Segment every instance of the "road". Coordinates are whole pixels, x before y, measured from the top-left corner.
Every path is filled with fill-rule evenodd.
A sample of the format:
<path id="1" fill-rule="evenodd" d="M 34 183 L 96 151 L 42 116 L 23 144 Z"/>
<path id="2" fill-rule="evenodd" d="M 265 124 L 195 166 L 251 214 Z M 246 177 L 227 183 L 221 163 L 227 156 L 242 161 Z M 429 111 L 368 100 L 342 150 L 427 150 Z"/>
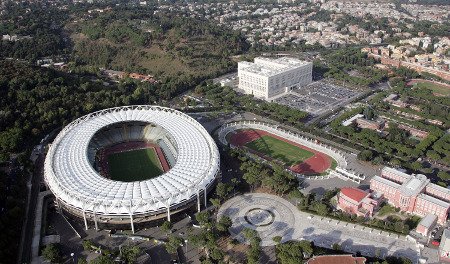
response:
<path id="1" fill-rule="evenodd" d="M 45 155 L 41 153 L 35 162 L 34 167 L 35 168 L 31 179 L 31 189 L 30 196 L 28 199 L 28 210 L 25 216 L 24 227 L 22 231 L 21 248 L 20 247 L 19 252 L 18 264 L 31 262 L 31 246 L 33 238 L 33 234 L 35 214 L 39 191 L 40 191 L 40 183 L 42 178 L 43 172 L 43 167 Z"/>

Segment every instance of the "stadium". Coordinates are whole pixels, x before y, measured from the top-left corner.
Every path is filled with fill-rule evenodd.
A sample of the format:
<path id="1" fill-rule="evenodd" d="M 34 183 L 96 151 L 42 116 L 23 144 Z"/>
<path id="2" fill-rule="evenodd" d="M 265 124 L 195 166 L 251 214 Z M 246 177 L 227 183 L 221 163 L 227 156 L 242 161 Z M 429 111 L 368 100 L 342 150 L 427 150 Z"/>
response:
<path id="1" fill-rule="evenodd" d="M 130 225 L 134 233 L 135 224 L 146 223 L 166 218 L 170 221 L 170 216 L 196 206 L 199 211 L 203 198 L 205 205 L 207 195 L 219 173 L 220 162 L 218 149 L 214 141 L 202 125 L 190 117 L 178 111 L 164 107 L 143 105 L 141 106 L 127 106 L 107 109 L 92 113 L 77 119 L 65 127 L 58 135 L 50 147 L 45 160 L 44 178 L 47 185 L 55 196 L 58 206 L 66 212 L 83 220 L 86 230 L 89 222 L 93 222 L 97 230 L 100 225 L 107 226 Z"/>

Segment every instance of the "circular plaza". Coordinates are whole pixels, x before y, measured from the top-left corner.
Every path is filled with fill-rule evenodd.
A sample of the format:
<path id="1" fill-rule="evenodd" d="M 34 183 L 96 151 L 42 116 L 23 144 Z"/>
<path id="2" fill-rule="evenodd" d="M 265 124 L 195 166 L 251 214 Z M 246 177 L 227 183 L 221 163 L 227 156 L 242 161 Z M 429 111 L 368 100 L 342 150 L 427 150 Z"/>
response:
<path id="1" fill-rule="evenodd" d="M 246 227 L 257 231 L 261 239 L 261 246 L 268 246 L 275 245 L 273 238 L 277 236 L 282 237 L 282 241 L 287 241 L 294 238 L 294 225 L 296 221 L 296 207 L 284 199 L 277 196 L 264 193 L 251 193 L 234 197 L 223 204 L 218 213 L 218 219 L 222 216 L 226 216 L 230 217 L 233 223 L 229 230 L 232 236 L 241 242 L 245 242 L 242 232 Z"/>

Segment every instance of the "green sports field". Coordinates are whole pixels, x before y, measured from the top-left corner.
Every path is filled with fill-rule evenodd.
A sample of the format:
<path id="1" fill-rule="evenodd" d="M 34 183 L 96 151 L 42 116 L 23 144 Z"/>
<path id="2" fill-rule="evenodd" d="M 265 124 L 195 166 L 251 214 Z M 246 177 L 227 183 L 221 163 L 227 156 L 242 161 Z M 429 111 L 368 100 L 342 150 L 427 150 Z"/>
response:
<path id="1" fill-rule="evenodd" d="M 432 90 L 432 92 L 443 95 L 444 96 L 450 96 L 450 88 L 438 84 L 426 82 L 420 82 L 415 84 L 417 88 L 423 88 Z"/>
<path id="2" fill-rule="evenodd" d="M 289 166 L 299 163 L 315 155 L 311 152 L 270 136 L 265 135 L 260 138 L 250 142 L 245 145 L 247 147 L 251 149 L 264 154 L 274 159 L 280 160 Z"/>
<path id="3" fill-rule="evenodd" d="M 140 181 L 146 180 L 160 175 L 163 173 L 160 162 L 154 149 L 150 148 L 146 149 L 135 150 L 108 155 L 109 174 L 112 180 L 125 182 Z"/>

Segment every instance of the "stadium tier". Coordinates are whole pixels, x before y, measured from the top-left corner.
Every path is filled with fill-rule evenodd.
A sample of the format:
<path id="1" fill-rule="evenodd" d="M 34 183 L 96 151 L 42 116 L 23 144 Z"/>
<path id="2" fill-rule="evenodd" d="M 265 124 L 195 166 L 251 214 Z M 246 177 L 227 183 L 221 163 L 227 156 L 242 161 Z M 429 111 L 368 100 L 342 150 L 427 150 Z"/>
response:
<path id="1" fill-rule="evenodd" d="M 95 112 L 77 119 L 65 127 L 54 140 L 46 156 L 44 177 L 47 185 L 54 194 L 60 207 L 71 214 L 83 218 L 87 230 L 89 222 L 94 222 L 96 230 L 99 224 L 115 225 L 130 224 L 133 232 L 135 223 L 147 222 L 165 217 L 170 221 L 170 216 L 196 204 L 200 210 L 200 196 L 203 195 L 206 204 L 206 196 L 219 172 L 220 162 L 217 146 L 206 130 L 194 119 L 176 110 L 157 106 L 125 106 Z M 106 172 L 99 173 L 98 162 L 99 153 L 104 153 L 107 148 L 116 149 L 123 145 L 139 146 L 139 142 L 155 147 L 150 153 L 158 154 L 156 158 L 161 157 L 165 159 L 164 166 L 159 163 L 159 169 L 170 168 L 159 176 L 140 181 L 116 181 L 104 176 Z M 145 151 L 134 155 L 147 155 Z"/>

